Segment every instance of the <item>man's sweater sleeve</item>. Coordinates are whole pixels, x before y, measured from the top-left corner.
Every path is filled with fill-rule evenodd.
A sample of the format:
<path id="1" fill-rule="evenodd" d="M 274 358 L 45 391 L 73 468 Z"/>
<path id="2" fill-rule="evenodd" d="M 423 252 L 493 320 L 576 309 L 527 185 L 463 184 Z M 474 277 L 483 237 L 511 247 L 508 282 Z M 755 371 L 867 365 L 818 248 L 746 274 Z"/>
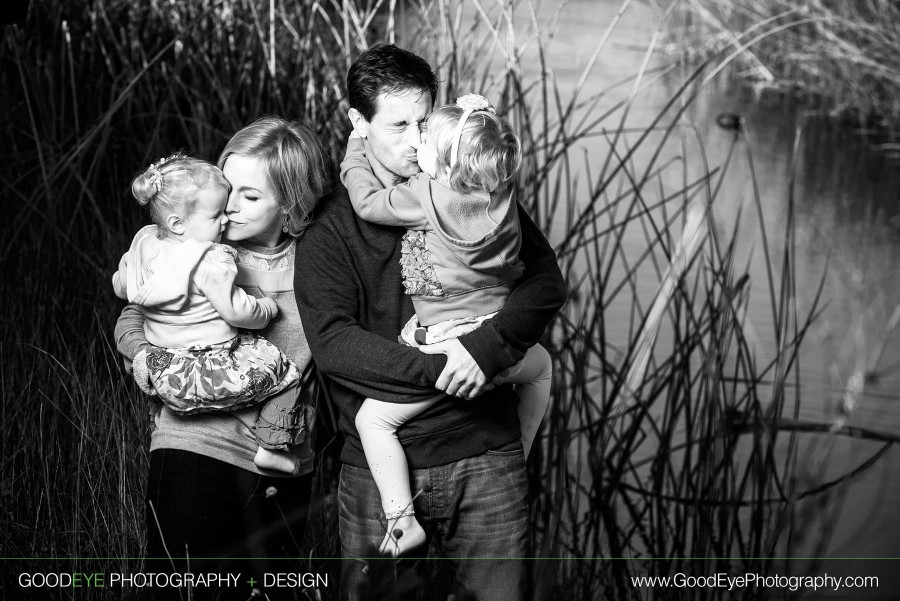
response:
<path id="1" fill-rule="evenodd" d="M 463 345 L 489 379 L 521 360 L 527 350 L 538 342 L 542 334 L 566 300 L 566 286 L 557 262 L 555 253 L 541 232 L 519 204 L 518 208 L 522 242 L 519 256 L 526 269 L 500 311 L 492 318 L 484 322 L 481 327 L 459 338 Z"/>
<path id="2" fill-rule="evenodd" d="M 295 270 L 294 288 L 299 311 L 309 345 L 317 367 L 336 382 L 364 396 L 388 402 L 412 402 L 427 399 L 438 393 L 434 385 L 446 362 L 444 355 L 427 355 L 414 348 L 405 346 L 363 329 L 358 320 L 360 313 L 360 292 L 352 281 L 352 274 L 365 266 L 351 264 L 352 256 L 344 238 L 325 223 L 308 229 L 298 244 L 298 254 L 304 257 Z"/>

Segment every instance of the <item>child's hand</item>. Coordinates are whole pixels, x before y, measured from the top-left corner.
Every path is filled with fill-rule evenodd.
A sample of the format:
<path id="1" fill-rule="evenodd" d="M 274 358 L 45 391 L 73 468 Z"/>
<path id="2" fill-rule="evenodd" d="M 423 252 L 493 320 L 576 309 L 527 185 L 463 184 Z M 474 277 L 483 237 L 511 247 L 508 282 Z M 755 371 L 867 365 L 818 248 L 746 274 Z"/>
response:
<path id="1" fill-rule="evenodd" d="M 264 297 L 257 300 L 262 306 L 266 308 L 270 315 L 270 319 L 271 319 L 278 315 L 279 311 L 276 302 L 272 299 L 267 297 Z"/>

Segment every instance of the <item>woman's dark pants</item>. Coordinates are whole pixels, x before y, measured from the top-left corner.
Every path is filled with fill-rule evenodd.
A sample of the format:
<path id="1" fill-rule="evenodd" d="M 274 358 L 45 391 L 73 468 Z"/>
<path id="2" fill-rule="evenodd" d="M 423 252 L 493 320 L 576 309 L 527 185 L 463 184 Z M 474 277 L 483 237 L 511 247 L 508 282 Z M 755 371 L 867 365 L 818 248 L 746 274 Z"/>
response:
<path id="1" fill-rule="evenodd" d="M 162 449 L 151 452 L 147 499 L 146 523 L 148 539 L 146 572 L 240 573 L 238 587 L 220 590 L 195 588 L 192 598 L 247 598 L 252 588 L 251 577 L 261 584 L 264 572 L 297 572 L 300 567 L 299 560 L 285 559 L 299 556 L 308 508 L 312 475 L 290 478 L 262 476 L 209 457 L 182 450 Z M 172 588 L 154 590 L 155 599 L 179 598 L 186 591 Z"/>

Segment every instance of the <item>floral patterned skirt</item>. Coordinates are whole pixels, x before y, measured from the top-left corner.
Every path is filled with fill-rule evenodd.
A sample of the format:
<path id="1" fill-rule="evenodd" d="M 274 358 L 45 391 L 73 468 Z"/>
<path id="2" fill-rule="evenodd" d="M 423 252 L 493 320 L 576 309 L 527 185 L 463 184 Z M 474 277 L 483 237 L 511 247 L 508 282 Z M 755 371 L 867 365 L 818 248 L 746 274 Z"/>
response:
<path id="1" fill-rule="evenodd" d="M 157 349 L 148 354 L 147 363 L 151 384 L 163 403 L 175 412 L 182 415 L 214 411 L 233 410 L 259 403 L 268 397 L 282 391 L 298 382 L 301 375 L 299 369 L 277 348 L 263 337 L 249 332 L 242 332 L 227 342 L 204 346 Z"/>

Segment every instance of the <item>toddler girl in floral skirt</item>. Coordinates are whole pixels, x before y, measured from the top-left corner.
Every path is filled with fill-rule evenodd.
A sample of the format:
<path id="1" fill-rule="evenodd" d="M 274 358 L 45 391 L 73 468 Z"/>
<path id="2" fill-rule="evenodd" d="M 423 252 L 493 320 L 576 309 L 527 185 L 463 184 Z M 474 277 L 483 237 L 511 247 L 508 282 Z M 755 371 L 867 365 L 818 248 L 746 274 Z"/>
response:
<path id="1" fill-rule="evenodd" d="M 138 305 L 145 319 L 144 326 L 147 342 L 159 348 L 147 354 L 148 378 L 154 394 L 173 411 L 182 415 L 214 411 L 231 411 L 263 402 L 256 430 L 260 446 L 254 460 L 258 467 L 293 473 L 298 466 L 288 447 L 302 443 L 311 427 L 312 408 L 304 404 L 294 405 L 295 395 L 288 390 L 298 385 L 301 375 L 297 367 L 271 343 L 255 334 L 237 329 L 262 329 L 279 313 L 274 299 L 252 297 L 235 285 L 237 271 L 234 249 L 218 243 L 229 221 L 225 213 L 229 186 L 220 170 L 208 162 L 179 154 L 153 164 L 132 182 L 132 194 L 142 206 L 147 206 L 154 223 L 139 230 L 112 279 L 116 295 Z"/>

